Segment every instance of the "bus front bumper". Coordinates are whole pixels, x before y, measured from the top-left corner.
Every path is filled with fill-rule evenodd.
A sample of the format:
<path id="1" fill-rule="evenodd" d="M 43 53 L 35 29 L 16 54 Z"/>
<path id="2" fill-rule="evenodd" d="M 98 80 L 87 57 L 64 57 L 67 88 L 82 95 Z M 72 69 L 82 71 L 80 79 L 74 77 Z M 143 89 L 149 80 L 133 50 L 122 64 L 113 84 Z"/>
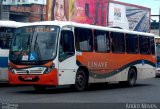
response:
<path id="1" fill-rule="evenodd" d="M 20 74 L 15 74 L 10 71 L 10 70 L 8 71 L 9 81 L 10 84 L 19 85 L 42 85 L 53 86 L 57 86 L 58 84 L 58 76 L 57 69 L 54 69 L 54 70 L 47 74 L 42 74 L 38 75 L 32 74 L 22 74 L 24 75 Z"/>

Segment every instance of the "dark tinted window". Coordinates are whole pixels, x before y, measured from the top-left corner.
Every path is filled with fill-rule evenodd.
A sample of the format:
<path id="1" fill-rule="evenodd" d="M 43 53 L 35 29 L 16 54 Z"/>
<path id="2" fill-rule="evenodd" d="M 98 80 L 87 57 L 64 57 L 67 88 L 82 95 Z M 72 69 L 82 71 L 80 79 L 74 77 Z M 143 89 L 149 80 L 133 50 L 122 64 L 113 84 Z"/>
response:
<path id="1" fill-rule="evenodd" d="M 111 48 L 112 46 L 112 52 L 119 53 L 123 53 L 125 50 L 125 46 L 124 35 L 125 34 L 121 33 L 112 32 L 111 35 L 111 42 L 112 40 L 111 44 L 112 42 Z"/>
<path id="2" fill-rule="evenodd" d="M 109 32 L 107 32 L 99 30 L 95 30 L 94 32 L 95 42 L 95 50 L 98 52 L 109 52 L 110 50 L 110 45 L 109 36 Z"/>
<path id="3" fill-rule="evenodd" d="M 142 36 L 138 39 L 140 39 L 140 53 L 143 54 L 150 54 L 150 38 L 145 36 Z"/>
<path id="4" fill-rule="evenodd" d="M 126 52 L 129 53 L 138 53 L 139 52 L 138 43 L 138 36 L 136 35 L 130 34 L 126 34 Z"/>
<path id="5" fill-rule="evenodd" d="M 12 28 L 8 28 L 2 27 L 0 29 L 0 48 L 3 49 L 9 49 L 11 44 L 11 41 L 13 37 L 14 31 L 16 29 Z"/>
<path id="6" fill-rule="evenodd" d="M 61 32 L 61 36 L 60 43 L 59 52 L 60 56 L 59 54 L 59 60 L 62 61 L 74 55 L 75 54 L 74 45 L 74 40 L 73 33 L 74 32 L 65 30 Z"/>
<path id="7" fill-rule="evenodd" d="M 155 44 L 154 37 L 152 37 L 150 38 L 151 46 L 151 50 L 152 54 L 155 54 Z"/>
<path id="8" fill-rule="evenodd" d="M 74 41 L 73 32 L 71 31 L 65 31 L 67 30 L 61 32 L 61 40 L 60 45 L 62 46 L 63 50 L 63 52 L 74 52 Z"/>
<path id="9" fill-rule="evenodd" d="M 93 45 L 93 41 L 92 30 L 91 29 L 81 28 L 75 28 L 75 32 L 76 44 L 76 49 L 79 51 L 92 51 Z"/>

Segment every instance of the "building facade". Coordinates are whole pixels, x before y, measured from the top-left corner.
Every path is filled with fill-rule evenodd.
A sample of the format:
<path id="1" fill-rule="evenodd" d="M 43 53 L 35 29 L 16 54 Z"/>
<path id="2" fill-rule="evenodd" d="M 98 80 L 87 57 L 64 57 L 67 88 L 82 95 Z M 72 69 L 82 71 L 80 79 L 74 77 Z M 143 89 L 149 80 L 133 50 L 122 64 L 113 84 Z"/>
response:
<path id="1" fill-rule="evenodd" d="M 1 4 L 1 9 L 0 11 L 1 15 L 0 19 L 3 20 L 10 20 L 24 22 L 29 22 L 40 21 L 45 20 L 46 6 L 46 1 L 44 0 L 3 0 Z"/>
<path id="2" fill-rule="evenodd" d="M 3 5 L 17 5 L 30 4 L 37 4 L 46 5 L 46 0 L 3 0 Z"/>

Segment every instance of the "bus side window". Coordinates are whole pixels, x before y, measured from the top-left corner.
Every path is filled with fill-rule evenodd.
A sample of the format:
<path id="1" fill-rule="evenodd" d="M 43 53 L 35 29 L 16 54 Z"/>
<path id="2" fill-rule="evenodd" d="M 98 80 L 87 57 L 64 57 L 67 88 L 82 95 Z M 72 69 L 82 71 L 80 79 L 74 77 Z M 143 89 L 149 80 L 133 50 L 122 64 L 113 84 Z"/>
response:
<path id="1" fill-rule="evenodd" d="M 138 42 L 138 36 L 133 34 L 126 34 L 126 38 L 125 36 L 126 40 L 126 52 L 130 54 L 134 54 L 139 53 L 139 49 L 138 45 L 139 47 Z"/>
<path id="2" fill-rule="evenodd" d="M 140 39 L 140 53 L 143 54 L 150 54 L 150 42 L 149 37 L 143 36 L 141 36 Z"/>
<path id="3" fill-rule="evenodd" d="M 95 42 L 94 40 L 95 44 L 95 51 L 98 52 L 109 52 L 110 50 L 110 45 L 109 36 L 109 32 L 107 32 L 100 30 L 95 30 L 94 33 L 95 38 L 94 36 L 94 38 Z"/>
<path id="4" fill-rule="evenodd" d="M 73 32 L 72 31 L 64 30 L 61 32 L 61 35 L 59 47 L 59 60 L 62 61 L 74 55 L 75 53 L 74 45 L 74 41 Z"/>
<path id="5" fill-rule="evenodd" d="M 76 27 L 75 29 L 75 33 L 76 45 L 76 50 L 78 51 L 82 51 L 91 52 L 93 49 L 93 39 L 92 30 L 90 29 Z"/>
<path id="6" fill-rule="evenodd" d="M 113 32 L 111 34 L 111 41 L 112 45 L 111 43 L 112 51 L 114 53 L 124 53 L 125 51 L 125 45 L 124 34 L 123 33 Z"/>

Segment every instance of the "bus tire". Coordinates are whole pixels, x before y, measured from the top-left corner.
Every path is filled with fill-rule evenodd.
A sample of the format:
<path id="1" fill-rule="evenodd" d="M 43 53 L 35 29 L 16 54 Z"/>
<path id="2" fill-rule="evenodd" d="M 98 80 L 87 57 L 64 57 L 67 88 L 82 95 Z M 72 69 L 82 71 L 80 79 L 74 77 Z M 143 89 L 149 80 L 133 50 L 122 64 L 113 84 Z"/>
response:
<path id="1" fill-rule="evenodd" d="M 77 71 L 75 82 L 74 88 L 78 91 L 83 91 L 87 88 L 88 84 L 87 77 L 84 71 L 85 70 L 81 70 L 81 69 Z"/>
<path id="2" fill-rule="evenodd" d="M 45 91 L 46 89 L 46 87 L 44 86 L 33 86 L 36 91 Z"/>
<path id="3" fill-rule="evenodd" d="M 131 87 L 135 86 L 137 78 L 137 74 L 134 68 L 130 68 L 128 73 L 128 77 L 127 84 L 130 88 Z"/>

